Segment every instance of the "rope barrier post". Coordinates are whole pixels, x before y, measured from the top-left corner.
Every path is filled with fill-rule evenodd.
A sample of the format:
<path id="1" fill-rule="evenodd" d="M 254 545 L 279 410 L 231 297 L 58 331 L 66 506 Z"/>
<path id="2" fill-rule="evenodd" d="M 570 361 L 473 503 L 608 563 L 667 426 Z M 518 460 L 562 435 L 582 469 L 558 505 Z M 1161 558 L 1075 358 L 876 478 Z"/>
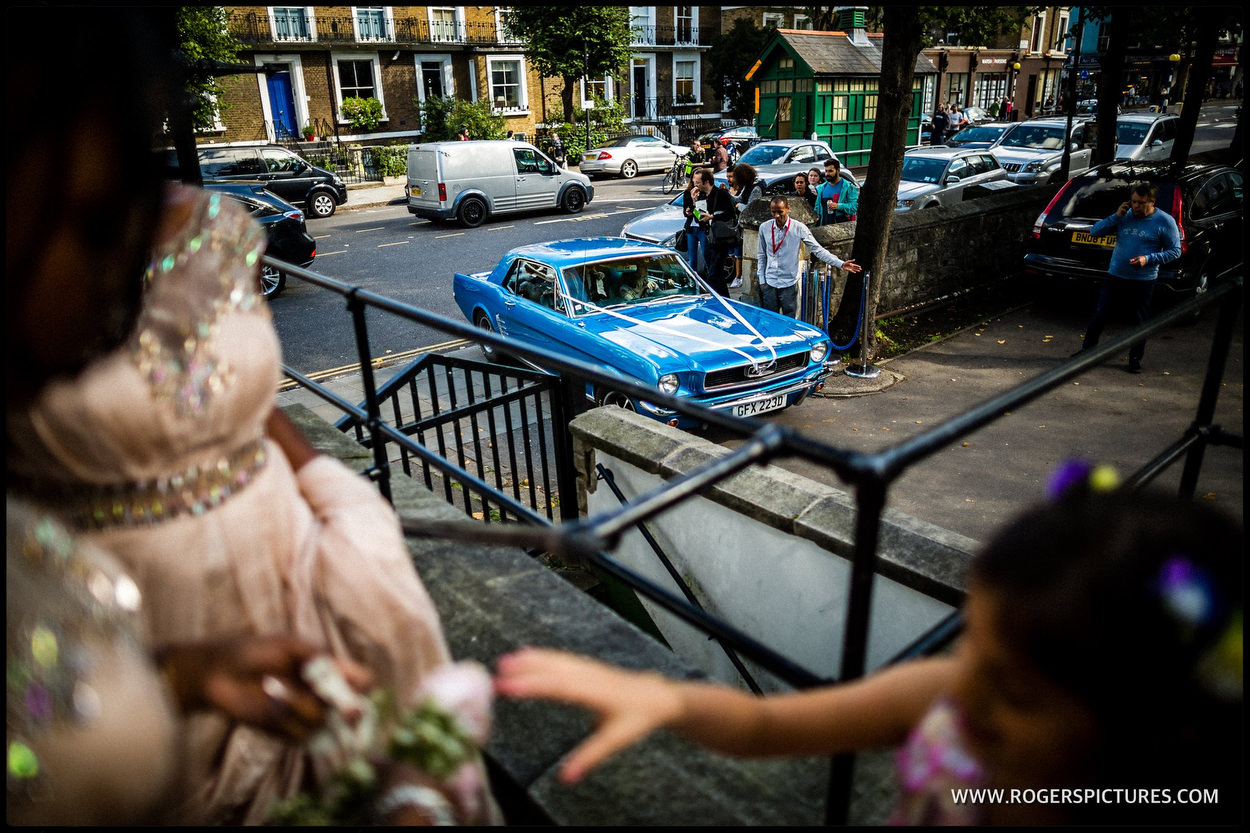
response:
<path id="1" fill-rule="evenodd" d="M 870 278 L 870 273 L 866 271 L 863 274 L 861 298 L 861 332 L 860 336 L 861 352 L 861 359 L 859 363 L 851 364 L 846 367 L 845 374 L 856 378 L 875 378 L 881 375 L 881 370 L 875 366 L 869 364 L 867 355 L 868 329 L 872 325 L 871 318 L 867 314 L 867 295 Z"/>

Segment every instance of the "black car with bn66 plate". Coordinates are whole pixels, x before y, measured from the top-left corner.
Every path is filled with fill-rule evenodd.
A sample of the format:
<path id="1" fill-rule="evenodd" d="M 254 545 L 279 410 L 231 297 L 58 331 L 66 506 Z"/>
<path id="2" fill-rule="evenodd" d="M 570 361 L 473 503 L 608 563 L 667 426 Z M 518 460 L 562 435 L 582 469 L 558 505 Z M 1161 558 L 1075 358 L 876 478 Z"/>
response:
<path id="1" fill-rule="evenodd" d="M 1023 268 L 1025 277 L 1040 282 L 1084 283 L 1105 277 L 1116 236 L 1091 237 L 1091 226 L 1115 212 L 1121 204 L 1128 201 L 1133 184 L 1143 180 L 1157 186 L 1156 210 L 1165 211 L 1177 221 L 1182 240 L 1182 257 L 1160 267 L 1155 298 L 1178 300 L 1206 291 L 1213 281 L 1243 266 L 1243 174 L 1239 169 L 1221 165 L 1117 162 L 1095 167 L 1067 182 L 1037 219 L 1027 240 Z"/>

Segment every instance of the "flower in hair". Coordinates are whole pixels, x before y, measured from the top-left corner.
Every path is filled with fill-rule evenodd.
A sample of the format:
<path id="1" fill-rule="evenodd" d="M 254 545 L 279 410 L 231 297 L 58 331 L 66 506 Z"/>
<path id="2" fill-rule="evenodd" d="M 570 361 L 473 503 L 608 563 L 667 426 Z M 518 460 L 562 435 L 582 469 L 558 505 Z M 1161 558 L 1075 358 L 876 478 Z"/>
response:
<path id="1" fill-rule="evenodd" d="M 1049 499 L 1056 500 L 1082 487 L 1094 492 L 1112 492 L 1120 485 L 1121 479 L 1113 467 L 1104 464 L 1096 465 L 1081 458 L 1064 462 L 1053 472 L 1047 485 L 1046 493 Z"/>

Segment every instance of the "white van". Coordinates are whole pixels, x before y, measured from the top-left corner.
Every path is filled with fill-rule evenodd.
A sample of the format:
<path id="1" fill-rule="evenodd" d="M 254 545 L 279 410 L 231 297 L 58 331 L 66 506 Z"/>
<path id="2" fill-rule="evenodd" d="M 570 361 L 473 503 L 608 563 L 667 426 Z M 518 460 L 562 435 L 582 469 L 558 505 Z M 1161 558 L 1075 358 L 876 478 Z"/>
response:
<path id="1" fill-rule="evenodd" d="M 557 207 L 569 213 L 577 213 L 593 199 L 594 189 L 587 176 L 561 168 L 530 143 L 510 140 L 494 141 L 451 141 L 409 145 L 408 149 L 406 194 L 409 212 L 419 217 L 440 220 L 456 219 L 466 227 L 478 227 L 489 215 Z"/>

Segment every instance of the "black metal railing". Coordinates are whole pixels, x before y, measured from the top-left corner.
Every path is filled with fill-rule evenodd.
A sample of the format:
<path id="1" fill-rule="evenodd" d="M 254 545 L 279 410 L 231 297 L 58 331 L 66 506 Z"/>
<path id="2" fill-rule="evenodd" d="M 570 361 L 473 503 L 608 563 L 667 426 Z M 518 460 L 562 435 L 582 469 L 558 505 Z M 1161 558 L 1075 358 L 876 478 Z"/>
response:
<path id="1" fill-rule="evenodd" d="M 248 12 L 231 13 L 227 29 L 239 42 L 251 46 L 278 44 L 289 47 L 304 44 L 377 44 L 384 46 L 426 45 L 430 44 L 505 45 L 511 42 L 490 22 L 432 21 L 424 17 L 363 17 L 314 15 L 310 26 L 307 20 L 293 24 L 281 24 L 276 32 L 266 12 Z"/>
<path id="2" fill-rule="evenodd" d="M 911 467 L 1027 403 L 1081 375 L 1145 337 L 1192 317 L 1207 306 L 1218 310 L 1206 375 L 1192 423 L 1177 439 L 1126 480 L 1125 488 L 1141 488 L 1175 463 L 1184 462 L 1178 493 L 1193 498 L 1207 447 L 1242 447 L 1242 437 L 1213 424 L 1215 408 L 1243 297 L 1243 278 L 1237 275 L 1106 343 L 897 445 L 875 453 L 850 451 L 771 423 L 731 417 L 658 392 L 653 388 L 609 374 L 594 366 L 530 347 L 301 269 L 279 264 L 288 274 L 343 295 L 354 320 L 365 392 L 364 408 L 349 404 L 286 367 L 286 374 L 344 410 L 374 453 L 374 465 L 369 471 L 389 498 L 386 443 L 402 441 L 407 434 L 385 420 L 369 357 L 364 307 L 376 308 L 512 354 L 559 377 L 568 417 L 585 405 L 585 384 L 600 383 L 696 418 L 743 441 L 724 456 L 626 501 L 616 510 L 585 518 L 565 516 L 559 524 L 537 514 L 516 513 L 532 525 L 403 521 L 405 533 L 543 550 L 561 557 L 586 560 L 682 620 L 721 642 L 736 655 L 750 660 L 797 689 L 860 678 L 864 673 L 882 518 L 891 486 Z M 609 555 L 622 535 L 747 468 L 794 456 L 827 468 L 854 489 L 855 525 L 839 673 L 835 681 L 815 674 L 677 594 L 618 562 Z M 854 755 L 833 758 L 825 818 L 830 825 L 846 823 Z M 949 643 L 961 627 L 957 613 L 916 639 L 896 660 L 930 653 Z"/>

